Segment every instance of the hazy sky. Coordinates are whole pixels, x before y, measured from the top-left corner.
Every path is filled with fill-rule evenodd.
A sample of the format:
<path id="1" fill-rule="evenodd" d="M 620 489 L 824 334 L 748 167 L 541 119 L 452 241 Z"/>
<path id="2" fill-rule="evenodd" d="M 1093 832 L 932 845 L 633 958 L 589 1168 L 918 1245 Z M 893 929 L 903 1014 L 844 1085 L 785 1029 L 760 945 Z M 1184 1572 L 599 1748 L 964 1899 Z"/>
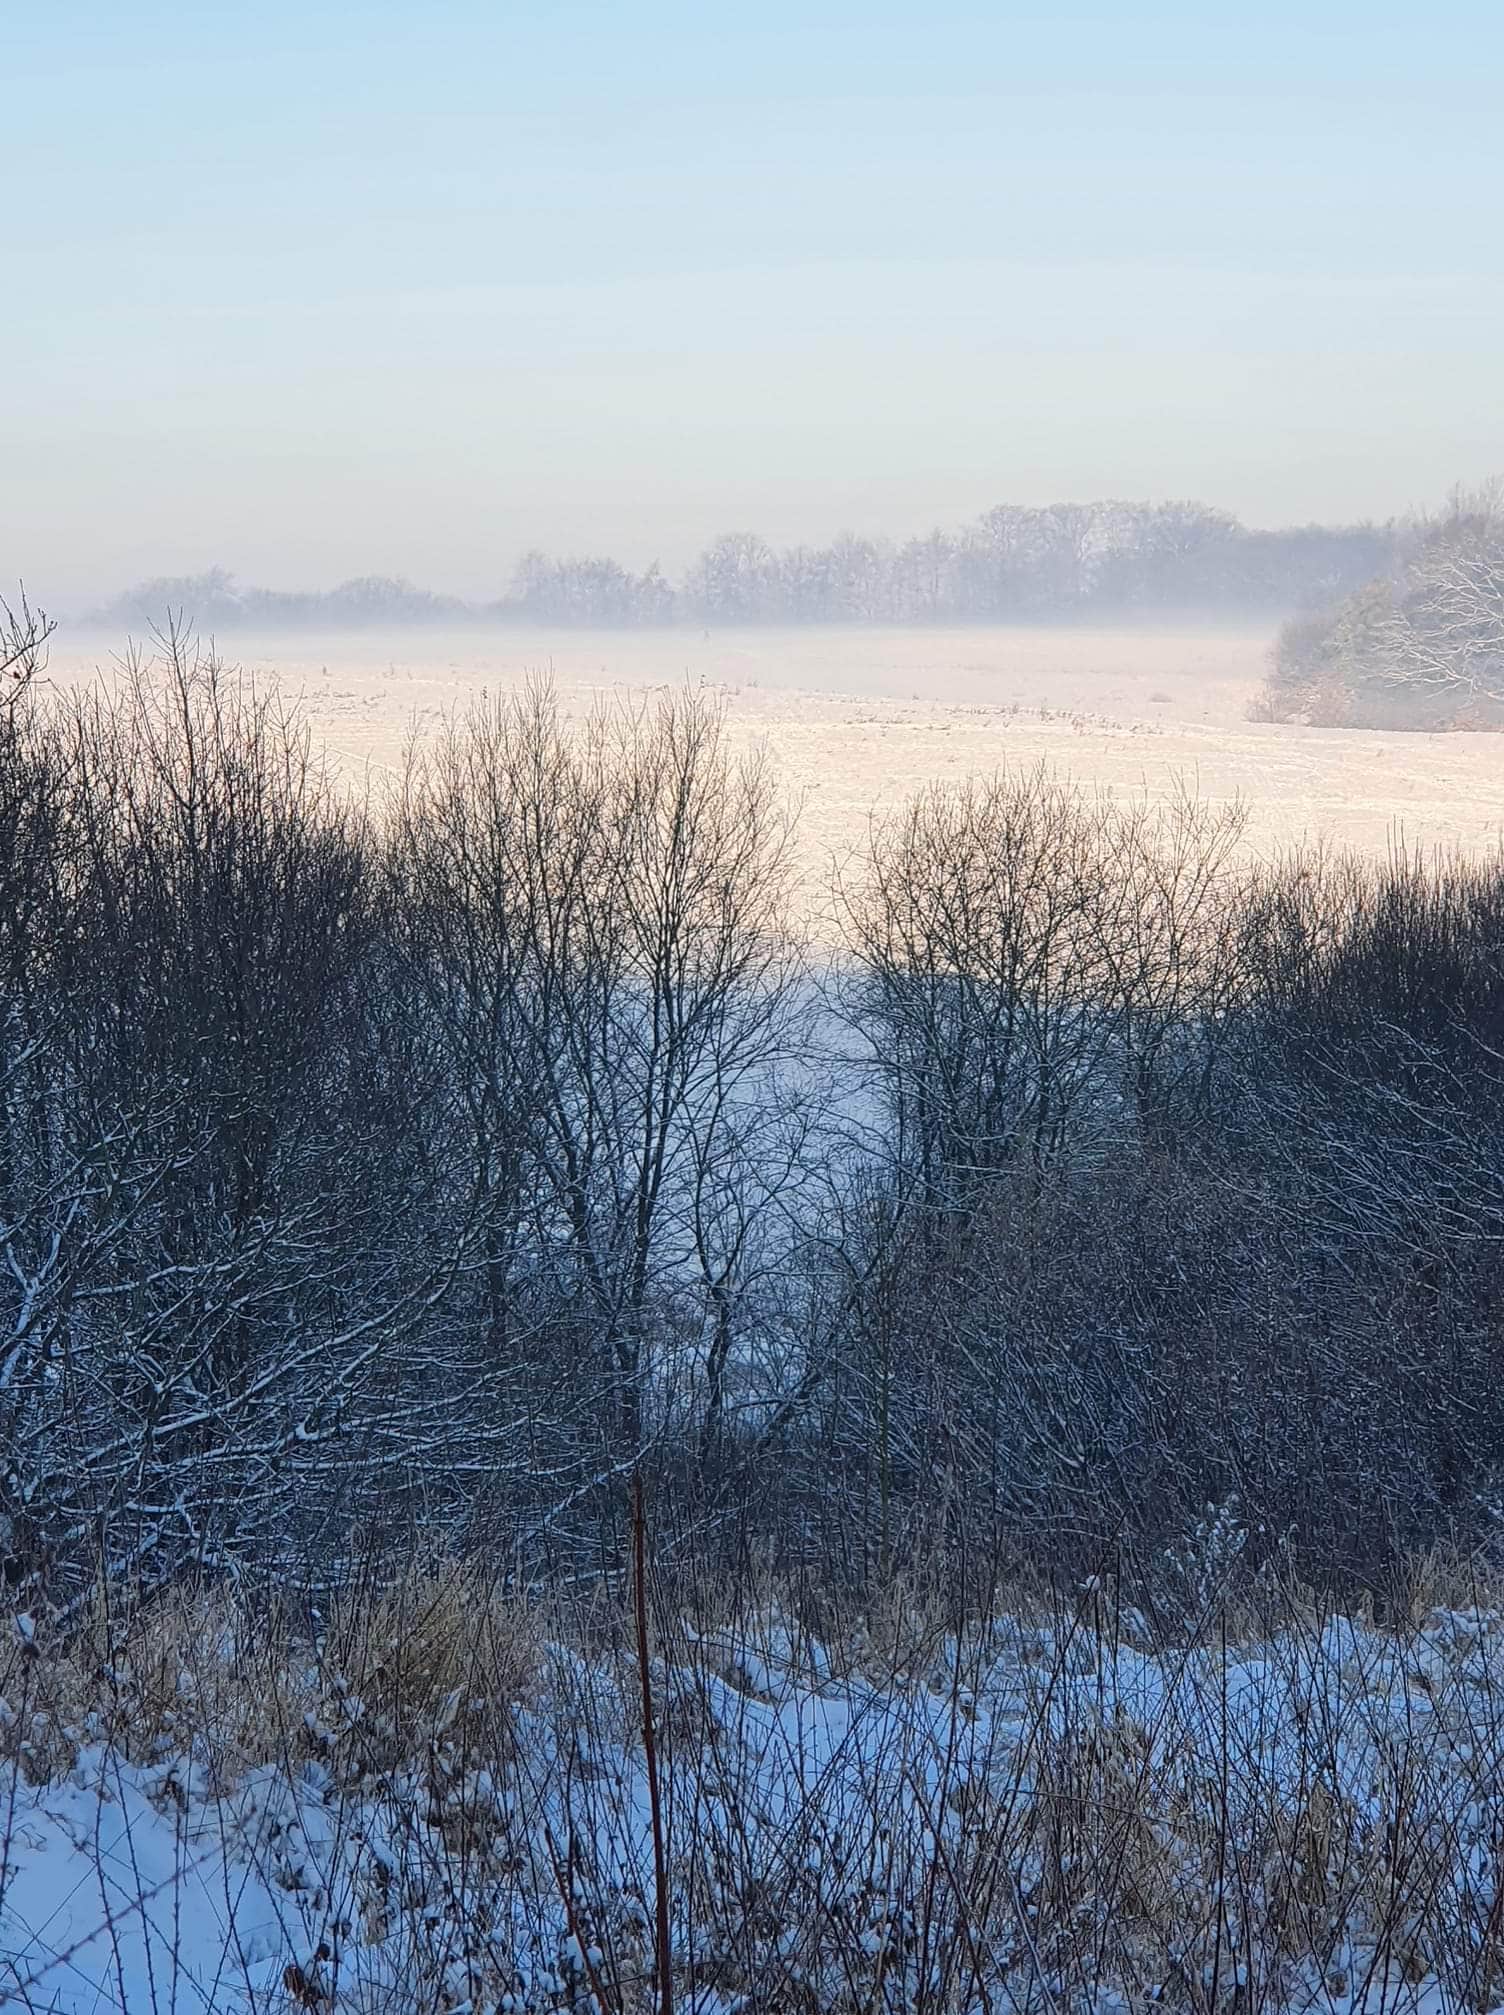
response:
<path id="1" fill-rule="evenodd" d="M 141 576 L 223 562 L 251 580 L 312 586 L 355 571 L 395 571 L 465 593 L 499 589 L 526 543 L 676 564 L 709 532 L 750 524 L 780 540 L 956 521 L 1000 499 L 1199 495 L 1259 521 L 1388 513 L 1504 467 L 1504 129 L 1497 112 L 1504 14 L 1499 5 L 1111 0 L 1088 6 L 763 0 L 746 8 L 636 0 L 196 4 L 52 0 L 6 19 L 0 151 L 5 262 L 0 338 L 0 573 L 61 604 Z"/>

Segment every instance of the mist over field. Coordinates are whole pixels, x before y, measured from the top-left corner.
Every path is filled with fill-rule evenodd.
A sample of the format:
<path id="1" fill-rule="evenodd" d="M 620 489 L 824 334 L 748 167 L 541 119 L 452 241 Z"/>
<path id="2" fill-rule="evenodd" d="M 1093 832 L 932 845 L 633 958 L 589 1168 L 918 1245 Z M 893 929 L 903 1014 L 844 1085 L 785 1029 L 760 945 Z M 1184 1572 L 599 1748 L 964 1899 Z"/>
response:
<path id="1" fill-rule="evenodd" d="M 403 579 L 362 574 L 329 589 L 293 591 L 245 584 L 221 567 L 190 577 L 154 577 L 83 613 L 96 626 L 160 619 L 168 608 L 196 622 L 231 626 L 402 626 L 453 621 L 647 627 L 674 624 L 1084 621 L 1202 616 L 1243 618 L 1309 612 L 1368 581 L 1402 549 L 1408 528 L 1393 523 L 1250 530 L 1229 512 L 1193 502 L 996 504 L 974 521 L 902 540 L 845 531 L 829 541 L 777 548 L 753 531 L 713 537 L 676 576 L 655 562 L 638 573 L 609 555 L 551 555 L 533 547 L 518 560 L 501 593 L 474 600 L 436 593 Z"/>
<path id="2" fill-rule="evenodd" d="M 805 912 L 826 911 L 832 867 L 862 850 L 871 824 L 923 786 L 1044 762 L 1116 795 L 1170 798 L 1187 789 L 1212 802 L 1246 804 L 1245 852 L 1268 859 L 1298 843 L 1348 845 L 1375 859 L 1395 848 L 1491 850 L 1504 838 L 1504 766 L 1493 734 L 1364 732 L 1256 721 L 1275 646 L 1274 626 L 1143 619 L 1132 625 L 817 626 L 573 628 L 514 620 L 501 625 L 376 625 L 352 630 L 230 627 L 216 636 L 225 660 L 298 705 L 321 753 L 350 787 L 381 792 L 400 778 L 410 742 L 430 739 L 445 719 L 464 716 L 483 695 L 514 694 L 538 678 L 550 682 L 569 716 L 675 689 L 712 700 L 723 712 L 731 746 L 767 755 L 781 795 L 800 806 L 795 840 Z M 59 692 L 113 680 L 119 638 L 107 630 L 54 640 L 48 673 Z"/>

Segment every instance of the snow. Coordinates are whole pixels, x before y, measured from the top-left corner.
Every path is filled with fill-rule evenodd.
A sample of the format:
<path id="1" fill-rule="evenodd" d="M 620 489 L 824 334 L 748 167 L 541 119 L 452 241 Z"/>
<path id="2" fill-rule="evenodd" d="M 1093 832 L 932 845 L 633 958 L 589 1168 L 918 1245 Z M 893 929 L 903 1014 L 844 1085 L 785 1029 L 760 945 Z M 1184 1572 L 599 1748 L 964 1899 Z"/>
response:
<path id="1" fill-rule="evenodd" d="M 1044 761 L 1119 796 L 1171 794 L 1189 777 L 1209 802 L 1240 798 L 1253 808 L 1248 847 L 1263 856 L 1318 835 L 1384 859 L 1398 821 L 1418 848 L 1489 849 L 1504 829 L 1504 787 L 1495 735 L 1318 729 L 1250 722 L 1245 712 L 1267 672 L 1268 630 L 977 625 L 958 628 L 636 630 L 372 631 L 347 635 L 237 635 L 227 655 L 299 699 L 329 759 L 356 783 L 398 775 L 410 731 L 547 670 L 570 714 L 668 683 L 713 691 L 724 701 L 734 747 L 769 750 L 791 798 L 802 805 L 797 848 L 813 922 L 826 916 L 830 865 L 864 846 L 870 813 L 892 810 L 922 786 Z M 112 635 L 54 643 L 48 679 L 63 690 L 94 683 L 120 643 Z"/>
<path id="2" fill-rule="evenodd" d="M 255 1867 L 251 1841 L 235 1826 L 249 1793 L 227 1806 L 195 1799 L 186 1811 L 163 1791 L 169 1773 L 126 1767 L 108 1752 L 86 1751 L 66 1781 L 14 1797 L 8 1872 L 0 1915 L 0 1998 L 62 2011 L 106 2007 L 151 2010 L 170 2001 L 182 2009 L 254 2006 L 249 1993 L 272 1986 L 299 1928 Z"/>
<path id="3" fill-rule="evenodd" d="M 838 1673 L 827 1651 L 774 1617 L 759 1628 L 684 1638 L 655 1671 L 672 1853 L 724 1876 L 719 1894 L 701 1887 L 692 1913 L 676 1875 L 678 1959 L 686 1965 L 736 1903 L 737 1870 L 752 1871 L 778 1904 L 758 1934 L 762 1965 L 800 1981 L 823 2007 L 822 1926 L 847 1924 L 850 1953 L 882 1979 L 888 2007 L 916 2006 L 926 1985 L 904 1928 L 907 1869 L 972 1866 L 978 1813 L 1014 1815 L 1009 1879 L 1024 1927 L 1030 1806 L 1043 1800 L 1045 1760 L 1084 1740 L 1116 1744 L 1142 1784 L 1148 1824 L 1171 1827 L 1177 1785 L 1190 1800 L 1221 1799 L 1234 1847 L 1251 1842 L 1280 1800 L 1296 1815 L 1318 1776 L 1333 1832 L 1372 1842 L 1402 1814 L 1415 1851 L 1442 1855 L 1429 1878 L 1430 1971 L 1384 1951 L 1363 1885 L 1352 1885 L 1348 1922 L 1331 1924 L 1325 1972 L 1269 1954 L 1247 1991 L 1266 2009 L 1447 2015 L 1476 2003 L 1477 1961 L 1499 1911 L 1498 1811 L 1504 1784 L 1504 1618 L 1443 1610 L 1404 1640 L 1340 1618 L 1241 1650 L 1155 1654 L 1087 1631 L 1002 1620 L 981 1645 L 942 1645 L 922 1676 L 889 1685 Z M 475 1754 L 462 1692 L 443 1700 L 405 1763 L 360 1768 L 366 1704 L 339 1691 L 305 1734 L 328 1758 L 230 1768 L 206 1751 L 133 1762 L 95 1743 L 46 1784 L 0 1768 L 0 2004 L 64 2015 L 108 2009 L 512 2010 L 594 2005 L 588 1976 L 651 1963 L 651 1822 L 641 1749 L 633 1734 L 630 1676 L 554 1647 L 541 1697 L 515 1706 L 512 1754 Z M 994 1946 L 994 1987 L 975 2006 L 1046 2008 L 1041 1956 L 1025 1967 Z M 1092 1997 L 1101 2010 L 1130 2005 L 1104 1976 Z M 730 2000 L 708 1986 L 689 2005 L 724 2015 Z M 1169 1953 L 1159 1998 L 1180 2000 Z"/>

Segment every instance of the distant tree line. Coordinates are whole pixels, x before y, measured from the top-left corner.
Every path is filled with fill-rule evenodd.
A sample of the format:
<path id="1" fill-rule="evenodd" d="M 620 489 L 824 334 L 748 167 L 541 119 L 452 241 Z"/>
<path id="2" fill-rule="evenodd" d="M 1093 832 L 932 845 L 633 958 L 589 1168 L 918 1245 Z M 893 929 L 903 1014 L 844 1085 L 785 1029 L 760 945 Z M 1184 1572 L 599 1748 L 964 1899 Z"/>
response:
<path id="1" fill-rule="evenodd" d="M 1504 723 L 1504 491 L 1497 483 L 1479 491 L 1456 491 L 1443 510 L 1398 529 L 1384 568 L 1324 607 L 1288 620 L 1277 641 L 1271 671 L 1256 711 L 1265 718 L 1325 725 L 1434 729 L 1495 728 Z"/>
<path id="2" fill-rule="evenodd" d="M 485 1544 L 525 1571 L 617 1561 L 627 1479 L 648 1475 L 659 1544 L 701 1566 L 754 1547 L 859 1579 L 926 1545 L 964 1563 L 1010 1548 L 1068 1576 L 1105 1557 L 1141 1563 L 1158 1589 L 1208 1530 L 1248 1561 L 1330 1578 L 1380 1575 L 1401 1551 L 1448 1536 L 1487 1540 L 1504 1512 L 1504 1062 L 1504 863 L 1300 856 L 1248 864 L 1236 808 L 1102 798 L 1044 770 L 927 791 L 882 826 L 830 895 L 833 933 L 812 941 L 791 901 L 791 818 L 766 767 L 736 758 L 703 695 L 663 692 L 569 726 L 545 689 L 487 702 L 420 745 L 384 802 L 361 802 L 324 777 L 299 717 L 181 642 L 125 666 L 115 691 L 43 696 L 24 611 L 13 620 L 0 718 L 0 1564 L 82 1603 L 102 1572 L 151 1583 L 186 1566 L 314 1580 L 356 1542 Z"/>
<path id="3" fill-rule="evenodd" d="M 157 622 L 170 607 L 204 628 L 382 625 L 513 620 L 574 626 L 659 626 L 678 622 L 731 624 L 1023 622 L 1199 613 L 1278 615 L 1323 605 L 1388 565 L 1395 538 L 1392 528 L 1370 525 L 1252 530 L 1222 511 L 1194 503 L 1109 502 L 1032 507 L 1000 505 L 965 527 L 899 542 L 844 534 L 828 545 L 775 548 L 753 533 L 727 533 L 706 548 L 677 583 L 655 565 L 638 574 L 609 558 L 524 555 L 505 594 L 490 602 L 466 602 L 384 578 L 355 579 L 323 593 L 292 593 L 240 586 L 224 571 L 145 582 L 96 614 L 111 625 Z"/>

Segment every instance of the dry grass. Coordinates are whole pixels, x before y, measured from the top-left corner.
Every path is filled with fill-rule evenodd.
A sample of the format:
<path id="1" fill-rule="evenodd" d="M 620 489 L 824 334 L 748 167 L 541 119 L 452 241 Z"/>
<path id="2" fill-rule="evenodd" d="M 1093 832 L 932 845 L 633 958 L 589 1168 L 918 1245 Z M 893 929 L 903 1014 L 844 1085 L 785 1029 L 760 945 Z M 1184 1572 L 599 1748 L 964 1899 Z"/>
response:
<path id="1" fill-rule="evenodd" d="M 781 1602 L 773 1576 L 739 1592 L 705 1590 L 692 1622 L 658 1614 L 650 1650 L 679 1999 L 710 1991 L 747 2012 L 1059 2008 L 1080 1998 L 1194 2011 L 1378 2004 L 1378 1992 L 1440 1980 L 1460 2007 L 1493 2007 L 1504 1977 L 1497 1797 L 1504 1778 L 1504 1606 L 1465 1561 L 1429 1557 L 1384 1599 L 1394 1627 L 1334 1620 L 1303 1590 L 1279 1611 L 1270 1588 L 1208 1616 L 1196 1641 L 1145 1647 L 1143 1622 L 1090 1589 L 1079 1604 L 950 1629 L 938 1589 L 901 1582 L 859 1614 L 826 1597 L 822 1638 Z M 24 1784 L 58 1779 L 106 1746 L 183 1804 L 230 1799 L 260 1769 L 287 1780 L 340 1844 L 343 1889 L 308 1906 L 309 1967 L 321 1943 L 354 1983 L 380 1953 L 406 1981 L 395 2008 L 484 2007 L 635 2010 L 653 2004 L 651 1865 L 642 1860 L 642 1718 L 626 1607 L 521 1603 L 474 1562 L 426 1561 L 336 1603 L 318 1639 L 222 1593 L 171 1592 L 121 1614 L 102 1604 L 68 1636 L 10 1629 L 0 1652 L 1 1752 Z"/>

